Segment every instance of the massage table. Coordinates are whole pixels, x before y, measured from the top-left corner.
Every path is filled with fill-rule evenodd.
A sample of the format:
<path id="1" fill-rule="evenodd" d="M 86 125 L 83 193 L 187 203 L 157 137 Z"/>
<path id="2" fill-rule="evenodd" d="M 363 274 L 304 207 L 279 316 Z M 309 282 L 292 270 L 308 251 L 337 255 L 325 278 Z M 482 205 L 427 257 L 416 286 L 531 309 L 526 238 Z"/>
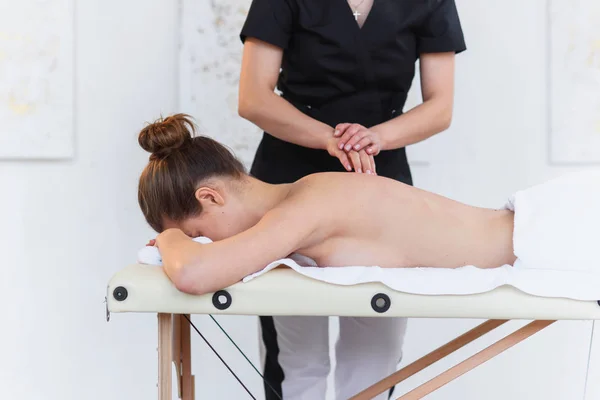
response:
<path id="1" fill-rule="evenodd" d="M 198 296 L 185 294 L 177 290 L 160 267 L 133 263 L 115 274 L 109 282 L 107 290 L 107 321 L 112 313 L 157 313 L 158 319 L 158 400 L 170 400 L 173 387 L 171 363 L 175 364 L 177 374 L 176 383 L 181 400 L 194 400 L 194 378 L 191 373 L 190 314 L 331 316 L 488 319 L 488 320 L 354 396 L 351 400 L 368 400 L 512 319 L 533 321 L 411 391 L 397 398 L 404 400 L 420 399 L 548 326 L 557 320 L 600 320 L 600 302 L 596 301 L 530 295 L 512 286 L 502 285 L 483 293 L 463 295 L 421 295 L 392 290 L 382 283 L 372 282 L 350 285 L 331 284 L 301 274 L 287 266 L 277 266 L 247 282 L 240 282 L 214 293 Z"/>
<path id="2" fill-rule="evenodd" d="M 276 261 L 238 283 L 211 294 L 192 296 L 178 291 L 163 272 L 158 248 L 145 246 L 138 254 L 138 262 L 116 273 L 109 282 L 107 294 L 107 313 L 137 312 L 156 313 L 158 317 L 159 400 L 171 400 L 171 362 L 175 363 L 180 397 L 184 400 L 193 400 L 194 394 L 190 355 L 190 314 L 268 315 L 441 318 L 487 319 L 483 323 L 354 396 L 352 400 L 370 399 L 512 319 L 534 320 L 521 328 L 399 398 L 405 400 L 419 399 L 559 320 L 600 320 L 600 263 L 598 251 L 600 240 L 600 169 L 559 176 L 553 180 L 516 192 L 508 200 L 504 207 L 514 212 L 513 248 L 516 259 L 514 264 L 488 269 L 466 266 L 454 269 L 442 268 L 380 268 L 376 266 L 319 267 L 311 260 L 298 254 Z M 193 238 L 199 242 L 210 245 L 209 238 Z"/>

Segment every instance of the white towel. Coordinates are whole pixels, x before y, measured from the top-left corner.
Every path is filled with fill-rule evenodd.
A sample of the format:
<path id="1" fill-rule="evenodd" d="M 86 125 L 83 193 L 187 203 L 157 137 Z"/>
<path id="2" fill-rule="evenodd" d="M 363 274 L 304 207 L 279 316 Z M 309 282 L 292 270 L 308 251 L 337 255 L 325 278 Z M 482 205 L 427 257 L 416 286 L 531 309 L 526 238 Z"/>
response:
<path id="1" fill-rule="evenodd" d="M 600 200 L 600 170 L 569 174 L 515 193 L 508 200 L 506 208 L 515 211 L 515 225 L 513 239 L 517 261 L 514 266 L 505 265 L 497 268 L 485 269 L 469 266 L 454 269 L 436 268 L 382 268 L 375 266 L 319 267 L 309 258 L 294 253 L 290 258 L 274 261 L 260 271 L 243 278 L 246 283 L 280 265 L 285 265 L 310 278 L 338 285 L 354 285 L 369 282 L 379 282 L 394 290 L 421 295 L 465 295 L 486 292 L 503 285 L 511 285 L 529 294 L 545 297 L 562 297 L 580 300 L 600 300 Z M 138 262 L 146 264 L 161 265 L 160 255 L 156 247 L 147 247 L 139 251 Z M 210 243 L 209 238 L 195 238 L 199 243 Z"/>
<path id="2" fill-rule="evenodd" d="M 516 193 L 510 198 L 508 207 L 515 209 L 515 225 L 513 240 L 515 254 L 524 268 L 565 271 L 600 272 L 600 170 L 589 170 L 576 173 L 567 174 Z"/>
<path id="3" fill-rule="evenodd" d="M 137 259 L 138 263 L 151 265 L 162 266 L 162 258 L 160 253 L 157 247 L 151 246 L 146 246 L 138 251 Z M 202 244 L 207 244 L 212 242 L 212 240 L 208 238 L 204 237 L 199 237 L 191 239 Z"/>

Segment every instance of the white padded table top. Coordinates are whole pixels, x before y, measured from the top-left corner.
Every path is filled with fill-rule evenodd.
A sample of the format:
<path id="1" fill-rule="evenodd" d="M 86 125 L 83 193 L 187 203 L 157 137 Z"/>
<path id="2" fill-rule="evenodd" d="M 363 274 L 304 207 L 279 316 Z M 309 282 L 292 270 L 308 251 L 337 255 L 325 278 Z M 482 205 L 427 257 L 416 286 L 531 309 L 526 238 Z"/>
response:
<path id="1" fill-rule="evenodd" d="M 220 296 L 207 295 L 193 296 L 178 291 L 164 273 L 161 267 L 138 264 L 133 264 L 116 273 L 109 282 L 107 293 L 107 308 L 110 313 L 138 312 L 193 314 L 270 315 L 353 316 L 360 317 L 369 316 L 441 318 L 587 320 L 600 318 L 600 305 L 595 301 L 583 301 L 561 298 L 546 298 L 529 295 L 509 286 L 502 286 L 486 293 L 467 295 L 417 295 L 395 291 L 380 283 L 366 283 L 348 286 L 330 284 L 304 276 L 289 268 L 277 268 L 246 283 L 237 283 L 226 289 L 227 293 Z M 389 309 L 383 312 L 376 312 L 371 303 L 378 294 L 389 297 Z M 232 302 L 227 308 L 219 309 L 213 304 L 213 297 L 226 298 L 228 293 Z"/>

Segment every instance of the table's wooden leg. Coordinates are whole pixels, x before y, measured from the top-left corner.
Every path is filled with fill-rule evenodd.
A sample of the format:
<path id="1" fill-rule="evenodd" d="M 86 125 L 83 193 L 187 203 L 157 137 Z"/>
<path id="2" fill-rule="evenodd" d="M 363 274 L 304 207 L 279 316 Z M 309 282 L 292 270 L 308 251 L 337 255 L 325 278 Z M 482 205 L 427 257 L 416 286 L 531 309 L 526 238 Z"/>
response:
<path id="1" fill-rule="evenodd" d="M 173 359 L 173 333 L 172 314 L 159 313 L 158 316 L 158 396 L 159 400 L 172 400 L 172 388 L 171 363 Z"/>
<path id="2" fill-rule="evenodd" d="M 350 400 L 369 400 L 386 391 L 397 384 L 405 380 L 443 358 L 454 352 L 507 322 L 509 320 L 488 320 L 449 342 L 380 381 L 376 383 L 352 397 Z"/>
<path id="3" fill-rule="evenodd" d="M 550 325 L 555 321 L 536 320 L 498 341 L 471 357 L 442 373 L 429 381 L 406 394 L 397 398 L 396 400 L 413 400 L 420 399 L 462 375 L 492 358 Z"/>
<path id="4" fill-rule="evenodd" d="M 181 359 L 181 346 L 182 342 L 181 337 L 181 324 L 182 316 L 179 314 L 173 314 L 172 324 L 173 328 L 172 346 L 173 350 L 173 357 L 172 362 L 175 367 L 176 375 L 177 396 L 178 400 L 182 398 L 181 373 L 182 368 Z"/>
<path id="5" fill-rule="evenodd" d="M 190 325 L 188 321 L 184 317 L 180 317 L 181 325 L 180 331 L 181 333 L 181 365 L 182 369 L 181 376 L 181 386 L 182 400 L 194 400 L 195 396 L 193 385 L 193 377 L 191 371 L 191 348 Z"/>
<path id="6" fill-rule="evenodd" d="M 184 400 L 193 400 L 194 396 L 192 384 L 191 363 L 191 347 L 190 324 L 185 317 L 190 315 L 173 314 L 173 335 L 172 339 L 173 357 L 172 361 L 175 367 L 176 373 L 176 379 L 178 398 Z"/>

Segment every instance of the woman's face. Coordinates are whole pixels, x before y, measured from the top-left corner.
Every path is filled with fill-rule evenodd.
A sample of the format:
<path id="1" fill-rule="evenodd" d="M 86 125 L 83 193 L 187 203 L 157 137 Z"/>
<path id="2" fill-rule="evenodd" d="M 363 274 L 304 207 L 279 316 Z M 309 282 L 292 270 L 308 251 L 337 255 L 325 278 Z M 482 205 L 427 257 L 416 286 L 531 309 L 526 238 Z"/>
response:
<path id="1" fill-rule="evenodd" d="M 250 214 L 246 211 L 244 202 L 239 199 L 235 191 L 227 190 L 222 187 L 218 189 L 210 188 L 201 188 L 196 191 L 196 198 L 202 211 L 198 214 L 186 218 L 181 221 L 165 221 L 164 229 L 173 228 L 177 228 L 181 230 L 188 236 L 193 238 L 203 236 L 215 241 L 222 240 L 240 233 L 254 225 L 257 221 L 251 221 Z"/>
<path id="2" fill-rule="evenodd" d="M 222 210 L 205 209 L 198 215 L 187 218 L 173 226 L 180 229 L 188 236 L 193 238 L 203 236 L 215 241 L 222 240 L 235 235 L 245 230 L 241 223 L 242 219 L 232 210 L 227 210 L 224 206 Z"/>

